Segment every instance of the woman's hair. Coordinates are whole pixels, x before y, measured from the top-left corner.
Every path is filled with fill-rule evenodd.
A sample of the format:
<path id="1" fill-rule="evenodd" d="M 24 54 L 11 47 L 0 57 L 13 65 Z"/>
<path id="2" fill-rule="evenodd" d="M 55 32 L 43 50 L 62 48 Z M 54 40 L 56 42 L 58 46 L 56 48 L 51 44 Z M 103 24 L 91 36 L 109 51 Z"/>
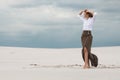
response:
<path id="1" fill-rule="evenodd" d="M 86 16 L 87 14 L 91 19 L 93 17 L 93 13 L 90 12 L 86 12 Z"/>

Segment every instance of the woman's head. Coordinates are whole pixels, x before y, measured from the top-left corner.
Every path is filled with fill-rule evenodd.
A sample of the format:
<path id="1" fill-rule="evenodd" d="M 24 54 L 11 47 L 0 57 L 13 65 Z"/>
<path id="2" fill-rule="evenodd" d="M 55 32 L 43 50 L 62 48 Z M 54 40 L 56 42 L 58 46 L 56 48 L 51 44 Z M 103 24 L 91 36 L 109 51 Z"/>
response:
<path id="1" fill-rule="evenodd" d="M 92 13 L 88 11 L 86 11 L 85 14 L 85 16 L 84 16 L 86 19 L 91 18 L 93 17 L 93 13 Z"/>

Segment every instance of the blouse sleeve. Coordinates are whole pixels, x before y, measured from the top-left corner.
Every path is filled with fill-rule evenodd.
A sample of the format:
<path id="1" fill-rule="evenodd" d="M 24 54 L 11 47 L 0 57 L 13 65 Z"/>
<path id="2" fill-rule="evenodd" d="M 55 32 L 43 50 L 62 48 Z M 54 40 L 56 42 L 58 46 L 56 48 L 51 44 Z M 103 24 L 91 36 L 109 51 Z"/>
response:
<path id="1" fill-rule="evenodd" d="M 88 21 L 87 25 L 88 26 L 92 25 L 95 20 L 95 18 L 97 14 L 95 11 L 93 14 L 93 18 L 89 19 L 89 23 Z"/>
<path id="2" fill-rule="evenodd" d="M 80 15 L 81 14 L 78 15 L 81 20 L 84 21 L 85 20 L 84 17 L 84 12 Z"/>
<path id="3" fill-rule="evenodd" d="M 97 12 L 94 12 L 93 14 L 93 18 L 95 18 L 97 14 Z"/>

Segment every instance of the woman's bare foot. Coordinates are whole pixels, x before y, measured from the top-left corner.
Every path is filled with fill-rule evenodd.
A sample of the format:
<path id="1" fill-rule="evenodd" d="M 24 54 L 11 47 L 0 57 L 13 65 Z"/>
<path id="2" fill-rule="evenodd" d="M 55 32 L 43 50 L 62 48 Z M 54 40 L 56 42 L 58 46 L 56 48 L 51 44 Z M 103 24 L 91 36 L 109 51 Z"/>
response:
<path id="1" fill-rule="evenodd" d="M 88 65 L 84 65 L 83 68 L 85 69 L 89 69 L 91 67 Z"/>

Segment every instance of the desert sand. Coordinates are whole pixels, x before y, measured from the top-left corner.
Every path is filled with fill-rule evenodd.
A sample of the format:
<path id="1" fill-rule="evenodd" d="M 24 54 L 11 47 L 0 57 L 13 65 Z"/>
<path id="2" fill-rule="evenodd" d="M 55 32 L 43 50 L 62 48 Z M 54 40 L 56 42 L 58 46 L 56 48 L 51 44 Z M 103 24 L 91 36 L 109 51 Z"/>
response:
<path id="1" fill-rule="evenodd" d="M 92 67 L 89 69 L 83 69 L 83 61 L 81 55 L 81 48 L 70 48 L 56 49 L 38 48 L 29 48 L 11 47 L 2 47 L 1 45 L 0 50 L 0 80 L 120 80 L 120 46 L 108 47 L 98 47 L 92 48 L 92 53 L 96 54 L 98 56 L 99 60 L 99 64 L 97 68 L 93 67 Z"/>

